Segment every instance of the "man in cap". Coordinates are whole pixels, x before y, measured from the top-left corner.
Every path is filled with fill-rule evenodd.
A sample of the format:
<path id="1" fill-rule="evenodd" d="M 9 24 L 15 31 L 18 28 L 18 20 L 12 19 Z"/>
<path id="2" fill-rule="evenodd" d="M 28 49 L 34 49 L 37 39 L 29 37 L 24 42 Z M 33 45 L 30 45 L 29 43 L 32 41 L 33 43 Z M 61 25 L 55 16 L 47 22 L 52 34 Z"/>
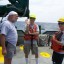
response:
<path id="1" fill-rule="evenodd" d="M 28 56 L 31 48 L 32 54 L 35 54 L 35 59 L 36 57 L 35 61 L 36 59 L 36 64 L 38 64 L 38 48 L 37 43 L 39 32 L 39 28 L 37 24 L 35 23 L 36 17 L 35 15 L 30 15 L 30 21 L 25 22 L 27 23 L 25 30 L 25 34 L 26 33 L 24 37 L 24 50 L 26 62 L 26 64 L 28 64 Z"/>
<path id="2" fill-rule="evenodd" d="M 6 16 L 6 20 L 3 21 L 1 25 L 1 43 L 2 49 L 2 53 L 4 56 L 4 64 L 11 64 L 12 58 L 14 55 L 16 49 L 16 45 L 18 37 L 16 29 L 14 25 L 14 24 L 17 20 L 18 18 L 18 14 L 14 11 L 13 11 L 9 12 L 10 13 Z"/>
<path id="3" fill-rule="evenodd" d="M 62 64 L 63 58 L 64 58 L 64 18 L 61 18 L 58 20 L 58 25 L 59 25 L 60 31 L 56 33 L 53 35 L 52 40 L 54 41 L 52 45 L 52 49 L 53 49 L 52 61 L 53 61 L 53 64 Z M 54 46 L 54 45 L 56 45 Z M 54 45 L 53 45 L 54 44 Z"/>

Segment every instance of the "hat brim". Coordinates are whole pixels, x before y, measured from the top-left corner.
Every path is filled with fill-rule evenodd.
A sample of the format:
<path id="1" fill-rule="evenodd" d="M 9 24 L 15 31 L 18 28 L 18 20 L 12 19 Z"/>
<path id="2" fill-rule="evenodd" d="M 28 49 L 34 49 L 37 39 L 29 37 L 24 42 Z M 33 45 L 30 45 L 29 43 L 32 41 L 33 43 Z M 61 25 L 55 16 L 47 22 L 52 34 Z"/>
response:
<path id="1" fill-rule="evenodd" d="M 37 18 L 31 17 L 29 18 L 31 19 L 35 19 Z"/>

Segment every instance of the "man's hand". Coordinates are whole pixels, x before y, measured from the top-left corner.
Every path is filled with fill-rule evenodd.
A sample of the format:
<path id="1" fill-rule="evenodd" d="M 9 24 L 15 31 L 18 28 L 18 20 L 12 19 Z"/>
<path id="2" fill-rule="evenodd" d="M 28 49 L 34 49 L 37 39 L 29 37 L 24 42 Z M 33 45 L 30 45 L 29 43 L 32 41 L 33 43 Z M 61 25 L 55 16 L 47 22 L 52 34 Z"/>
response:
<path id="1" fill-rule="evenodd" d="M 55 35 L 53 35 L 52 39 L 58 44 L 62 46 L 64 45 L 59 41 L 56 39 Z"/>
<path id="2" fill-rule="evenodd" d="M 31 35 L 34 35 L 34 33 L 32 33 L 29 31 L 30 36 Z"/>
<path id="3" fill-rule="evenodd" d="M 36 32 L 32 33 L 29 31 L 29 34 L 32 35 L 38 35 L 39 33 L 40 32 Z"/>
<path id="4" fill-rule="evenodd" d="M 8 53 L 7 52 L 6 48 L 2 48 L 2 53 L 4 56 Z"/>

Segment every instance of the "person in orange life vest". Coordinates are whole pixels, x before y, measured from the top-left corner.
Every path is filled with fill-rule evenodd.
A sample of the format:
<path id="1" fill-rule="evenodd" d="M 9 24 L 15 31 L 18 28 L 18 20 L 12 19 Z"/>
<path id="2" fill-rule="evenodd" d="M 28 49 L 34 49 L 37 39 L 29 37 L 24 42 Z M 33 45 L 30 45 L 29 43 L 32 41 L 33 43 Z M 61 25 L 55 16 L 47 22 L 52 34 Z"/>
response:
<path id="1" fill-rule="evenodd" d="M 37 43 L 39 32 L 39 28 L 37 24 L 35 24 L 36 16 L 34 15 L 30 15 L 30 21 L 28 22 L 27 20 L 26 24 L 27 23 L 25 30 L 25 34 L 26 33 L 24 37 L 24 50 L 26 62 L 26 64 L 29 64 L 28 60 L 28 56 L 31 49 L 32 53 L 36 54 L 35 55 L 36 64 L 38 64 L 38 48 Z M 31 44 L 32 44 L 32 45 L 31 46 Z"/>
<path id="2" fill-rule="evenodd" d="M 58 21 L 58 23 L 60 30 L 58 33 L 62 33 L 60 35 L 58 34 L 54 34 L 52 38 L 54 42 L 55 44 L 56 42 L 56 46 L 54 46 L 54 47 L 58 47 L 56 48 L 60 47 L 59 50 L 58 50 L 51 48 L 53 49 L 53 53 L 52 58 L 53 64 L 62 64 L 64 56 L 64 18 L 60 18 Z M 56 35 L 57 35 L 57 36 L 56 37 Z M 57 37 L 58 37 L 58 38 L 57 39 Z M 53 43 L 52 45 L 53 46 Z"/>

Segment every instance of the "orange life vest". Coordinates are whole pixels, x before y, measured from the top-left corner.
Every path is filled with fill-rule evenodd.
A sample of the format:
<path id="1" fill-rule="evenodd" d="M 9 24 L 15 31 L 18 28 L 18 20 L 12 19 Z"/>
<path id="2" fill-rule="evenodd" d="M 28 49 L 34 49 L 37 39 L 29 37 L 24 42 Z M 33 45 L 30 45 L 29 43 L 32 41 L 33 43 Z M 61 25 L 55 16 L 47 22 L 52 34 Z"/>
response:
<path id="1" fill-rule="evenodd" d="M 52 45 L 51 43 L 51 49 L 52 49 L 56 52 L 60 52 L 64 51 L 63 48 L 64 47 L 60 45 L 55 41 L 54 41 L 52 37 L 51 41 Z M 60 38 L 62 37 L 60 36 L 59 35 L 59 33 L 58 36 L 60 37 L 57 38 L 61 37 Z M 56 37 L 54 38 L 57 40 L 58 40 Z"/>
<path id="2" fill-rule="evenodd" d="M 28 34 L 25 34 L 24 39 L 25 40 L 31 40 L 32 39 L 37 40 L 38 39 L 38 35 L 34 35 L 32 36 Z M 33 29 L 29 24 L 29 31 L 32 33 L 37 32 L 37 24 L 34 24 Z"/>

